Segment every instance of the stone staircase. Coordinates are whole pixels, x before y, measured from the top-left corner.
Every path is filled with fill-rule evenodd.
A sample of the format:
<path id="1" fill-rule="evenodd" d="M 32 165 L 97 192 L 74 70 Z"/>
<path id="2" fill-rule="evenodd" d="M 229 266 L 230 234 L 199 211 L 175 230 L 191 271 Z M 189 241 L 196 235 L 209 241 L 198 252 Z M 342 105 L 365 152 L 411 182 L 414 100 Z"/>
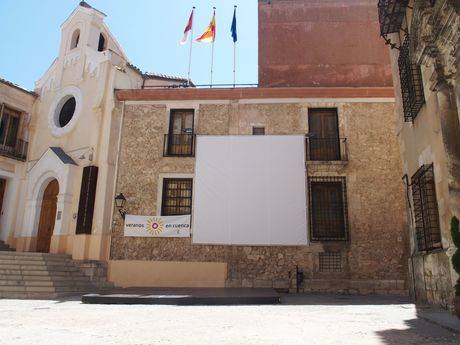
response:
<path id="1" fill-rule="evenodd" d="M 0 241 L 0 251 L 12 251 L 15 249 L 10 248 L 10 246 L 5 243 L 6 242 Z"/>
<path id="2" fill-rule="evenodd" d="M 25 298 L 46 299 L 80 295 L 87 293 L 99 292 L 103 286 L 98 282 L 93 282 L 90 277 L 84 274 L 78 265 L 78 262 L 72 260 L 69 255 L 37 253 L 6 251 L 0 251 L 0 298 Z"/>

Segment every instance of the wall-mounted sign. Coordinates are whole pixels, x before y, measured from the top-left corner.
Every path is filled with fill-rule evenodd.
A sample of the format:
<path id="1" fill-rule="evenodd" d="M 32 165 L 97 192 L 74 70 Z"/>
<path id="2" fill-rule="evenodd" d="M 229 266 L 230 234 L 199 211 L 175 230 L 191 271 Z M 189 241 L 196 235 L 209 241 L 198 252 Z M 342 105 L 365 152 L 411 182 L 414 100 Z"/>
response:
<path id="1" fill-rule="evenodd" d="M 124 236 L 127 237 L 190 237 L 190 215 L 174 216 L 148 216 L 126 215 L 124 229 Z"/>

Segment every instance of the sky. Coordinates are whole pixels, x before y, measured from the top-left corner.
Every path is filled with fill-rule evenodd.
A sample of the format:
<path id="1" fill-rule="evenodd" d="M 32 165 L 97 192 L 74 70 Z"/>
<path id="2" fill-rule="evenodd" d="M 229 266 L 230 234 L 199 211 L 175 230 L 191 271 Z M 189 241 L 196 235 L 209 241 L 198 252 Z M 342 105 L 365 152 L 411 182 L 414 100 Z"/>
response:
<path id="1" fill-rule="evenodd" d="M 257 0 L 86 0 L 89 4 L 107 15 L 105 21 L 111 31 L 123 48 L 131 63 L 145 71 L 187 77 L 189 46 L 180 46 L 179 44 L 192 7 L 196 5 L 194 25 L 194 38 L 201 36 L 212 18 L 212 7 L 216 6 L 216 31 L 213 84 L 233 84 L 233 43 L 230 30 L 233 14 L 234 5 L 237 5 L 238 40 L 237 45 L 237 83 L 257 83 L 258 43 Z M 35 81 L 42 76 L 58 54 L 60 39 L 60 26 L 78 4 L 78 0 L 0 0 L 0 77 L 33 91 Z M 211 44 L 193 43 L 191 78 L 195 84 L 210 84 Z"/>

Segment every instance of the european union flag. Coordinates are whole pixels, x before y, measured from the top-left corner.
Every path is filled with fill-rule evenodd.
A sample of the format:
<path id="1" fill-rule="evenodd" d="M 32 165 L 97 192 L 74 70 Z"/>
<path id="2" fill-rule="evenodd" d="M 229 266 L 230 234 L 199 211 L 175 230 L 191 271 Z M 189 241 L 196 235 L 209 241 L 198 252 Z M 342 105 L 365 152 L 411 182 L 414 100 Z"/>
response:
<path id="1" fill-rule="evenodd" d="M 236 7 L 235 5 L 233 20 L 232 19 L 231 32 L 234 44 L 236 41 L 237 43 L 237 29 L 236 12 Z"/>

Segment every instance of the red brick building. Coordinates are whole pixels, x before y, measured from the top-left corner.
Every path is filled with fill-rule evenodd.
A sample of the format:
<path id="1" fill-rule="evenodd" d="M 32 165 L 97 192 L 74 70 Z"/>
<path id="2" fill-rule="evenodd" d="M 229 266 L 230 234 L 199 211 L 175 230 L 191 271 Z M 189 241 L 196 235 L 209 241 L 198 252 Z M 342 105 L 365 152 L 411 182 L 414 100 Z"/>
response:
<path id="1" fill-rule="evenodd" d="M 388 51 L 379 36 L 378 15 L 376 9 L 376 1 L 372 0 L 259 0 L 259 84 L 263 87 L 283 86 L 332 87 L 367 87 L 392 86 L 392 76 Z"/>

